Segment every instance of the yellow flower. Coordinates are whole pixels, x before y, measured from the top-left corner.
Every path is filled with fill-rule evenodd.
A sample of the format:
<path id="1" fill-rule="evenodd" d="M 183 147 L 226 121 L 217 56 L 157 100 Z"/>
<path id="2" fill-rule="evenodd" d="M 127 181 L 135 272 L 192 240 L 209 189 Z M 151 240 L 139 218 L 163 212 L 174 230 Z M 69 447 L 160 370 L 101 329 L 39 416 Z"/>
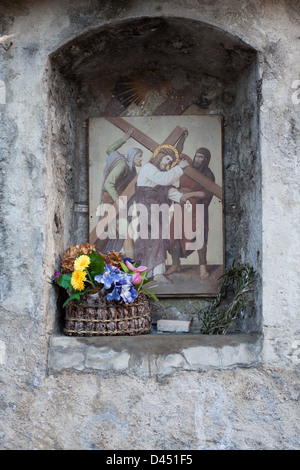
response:
<path id="1" fill-rule="evenodd" d="M 71 284 L 74 289 L 78 291 L 82 291 L 84 288 L 84 282 L 86 279 L 86 272 L 82 270 L 76 270 L 78 271 L 74 271 L 71 278 Z"/>
<path id="2" fill-rule="evenodd" d="M 89 266 L 90 262 L 90 257 L 86 255 L 81 255 L 75 260 L 74 265 L 74 267 L 75 271 L 79 270 L 83 270 L 87 268 Z"/>

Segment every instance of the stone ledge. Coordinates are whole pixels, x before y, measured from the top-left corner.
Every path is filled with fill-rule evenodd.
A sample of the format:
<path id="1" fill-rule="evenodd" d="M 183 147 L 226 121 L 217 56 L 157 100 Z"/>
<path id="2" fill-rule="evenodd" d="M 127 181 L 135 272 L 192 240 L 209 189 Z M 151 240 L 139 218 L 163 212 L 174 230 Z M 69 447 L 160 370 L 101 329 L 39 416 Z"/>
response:
<path id="1" fill-rule="evenodd" d="M 62 335 L 54 335 L 50 338 L 49 367 L 51 372 L 73 371 L 111 373 L 122 373 L 135 374 L 141 376 L 164 376 L 180 370 L 200 371 L 210 368 L 219 369 L 225 369 L 239 367 L 250 367 L 257 366 L 261 361 L 260 356 L 262 345 L 262 336 L 257 334 L 248 335 L 244 334 L 232 334 L 224 336 L 210 336 L 194 334 L 150 334 L 138 336 L 106 337 L 85 338 L 81 337 L 70 337 Z"/>

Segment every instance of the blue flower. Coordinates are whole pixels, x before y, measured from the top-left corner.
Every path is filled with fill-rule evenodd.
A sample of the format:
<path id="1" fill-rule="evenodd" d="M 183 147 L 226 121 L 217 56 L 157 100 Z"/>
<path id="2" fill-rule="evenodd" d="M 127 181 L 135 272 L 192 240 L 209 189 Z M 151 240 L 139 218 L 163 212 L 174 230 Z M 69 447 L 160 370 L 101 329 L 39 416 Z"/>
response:
<path id="1" fill-rule="evenodd" d="M 133 264 L 135 262 L 129 257 L 123 257 L 124 264 L 127 260 L 128 261 Z"/>
<path id="2" fill-rule="evenodd" d="M 120 300 L 121 298 L 118 290 L 116 286 L 112 291 L 107 294 L 107 300 Z"/>
<path id="3" fill-rule="evenodd" d="M 115 283 L 119 278 L 121 273 L 119 269 L 116 267 L 112 267 L 114 266 L 107 265 L 105 268 L 104 273 L 101 275 L 96 275 L 94 279 L 95 279 L 96 282 L 104 284 L 105 289 L 107 289 L 111 288 L 112 284 L 116 284 Z"/>
<path id="4" fill-rule="evenodd" d="M 132 274 L 125 273 L 117 268 L 110 265 L 107 265 L 102 275 L 98 275 L 94 278 L 96 282 L 104 284 L 105 289 L 109 291 L 107 295 L 107 300 L 122 300 L 126 303 L 131 303 L 137 298 L 138 294 L 136 290 L 132 284 Z"/>
<path id="5" fill-rule="evenodd" d="M 120 295 L 125 303 L 131 303 L 137 298 L 138 294 L 135 288 L 132 286 L 124 285 L 126 286 L 121 286 L 123 287 Z"/>

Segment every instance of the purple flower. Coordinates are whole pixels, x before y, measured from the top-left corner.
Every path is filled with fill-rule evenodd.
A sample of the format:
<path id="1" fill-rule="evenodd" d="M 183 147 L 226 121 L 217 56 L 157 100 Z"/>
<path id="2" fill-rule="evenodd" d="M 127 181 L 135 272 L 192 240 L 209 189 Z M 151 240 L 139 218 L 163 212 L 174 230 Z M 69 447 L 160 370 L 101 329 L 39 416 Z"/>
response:
<path id="1" fill-rule="evenodd" d="M 56 284 L 58 284 L 57 279 L 63 274 L 58 271 L 55 271 L 53 279 L 53 282 Z"/>

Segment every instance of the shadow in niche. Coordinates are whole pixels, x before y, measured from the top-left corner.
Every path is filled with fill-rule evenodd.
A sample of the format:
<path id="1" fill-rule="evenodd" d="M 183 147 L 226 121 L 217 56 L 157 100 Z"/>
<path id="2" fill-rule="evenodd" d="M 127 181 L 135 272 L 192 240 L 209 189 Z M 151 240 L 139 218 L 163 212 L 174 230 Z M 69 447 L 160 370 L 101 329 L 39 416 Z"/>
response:
<path id="1" fill-rule="evenodd" d="M 223 273 L 223 265 L 207 265 L 207 271 L 209 276 L 206 280 L 199 277 L 199 265 L 181 265 L 181 273 L 173 273 L 168 275 L 168 279 L 175 286 L 176 296 L 180 296 L 185 297 L 190 295 L 194 296 L 196 291 L 198 296 L 208 296 L 217 292 L 219 283 L 218 280 Z M 168 285 L 161 284 L 155 288 L 155 293 L 158 295 L 164 295 L 169 294 Z M 151 283 L 149 283 L 149 287 L 151 288 Z"/>
<path id="2" fill-rule="evenodd" d="M 59 333 L 63 332 L 63 330 L 65 322 L 64 315 L 65 315 L 64 308 L 62 307 L 68 296 L 66 292 L 62 289 L 57 288 L 57 299 L 56 304 L 57 308 L 56 323 L 56 327 L 55 329 L 57 333 Z"/>
<path id="3" fill-rule="evenodd" d="M 261 216 L 259 144 L 257 102 L 256 51 L 237 37 L 208 24 L 181 18 L 138 18 L 116 22 L 74 39 L 50 55 L 49 75 L 49 143 L 48 176 L 53 198 L 53 209 L 48 206 L 48 218 L 53 213 L 57 213 L 64 224 L 59 234 L 50 233 L 56 252 L 51 252 L 52 258 L 64 252 L 67 247 L 63 243 L 68 239 L 68 246 L 88 241 L 89 214 L 74 211 L 74 204 L 78 202 L 88 205 L 88 142 L 85 122 L 92 117 L 141 116 L 195 114 L 222 114 L 225 120 L 223 139 L 225 247 L 227 265 L 243 257 L 260 272 L 260 262 L 256 256 L 257 250 L 261 250 Z M 151 91 L 149 100 L 143 104 L 119 95 L 121 82 L 132 76 L 146 78 Z M 243 318 L 242 332 L 260 331 L 261 321 L 260 311 L 261 299 L 260 285 L 257 281 L 256 304 L 256 316 L 252 312 Z M 62 331 L 63 318 L 62 297 L 57 297 L 57 330 Z"/>

